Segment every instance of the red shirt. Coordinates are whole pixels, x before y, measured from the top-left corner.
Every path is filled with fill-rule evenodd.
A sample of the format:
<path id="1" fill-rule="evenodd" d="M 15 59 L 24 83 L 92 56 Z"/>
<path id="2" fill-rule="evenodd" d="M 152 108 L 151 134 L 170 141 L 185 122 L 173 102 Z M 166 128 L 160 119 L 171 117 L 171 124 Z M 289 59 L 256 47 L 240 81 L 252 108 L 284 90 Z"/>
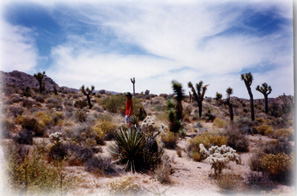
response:
<path id="1" fill-rule="evenodd" d="M 133 111 L 132 99 L 127 99 L 126 104 L 126 106 L 125 115 L 129 115 L 129 111 L 130 113 L 130 117 L 132 115 Z"/>

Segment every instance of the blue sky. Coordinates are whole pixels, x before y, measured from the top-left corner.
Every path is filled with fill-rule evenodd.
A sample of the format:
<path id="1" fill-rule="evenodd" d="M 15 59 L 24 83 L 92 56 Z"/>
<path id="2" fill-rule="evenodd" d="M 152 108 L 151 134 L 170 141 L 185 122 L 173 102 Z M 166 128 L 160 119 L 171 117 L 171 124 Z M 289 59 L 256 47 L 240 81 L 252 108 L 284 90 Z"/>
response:
<path id="1" fill-rule="evenodd" d="M 198 83 L 201 79 L 205 84 L 209 84 L 206 96 L 214 97 L 216 92 L 221 92 L 225 98 L 225 91 L 229 86 L 233 88 L 234 96 L 249 98 L 243 82 L 240 78 L 241 73 L 253 72 L 254 80 L 252 86 L 255 98 L 262 98 L 261 94 L 255 91 L 255 87 L 265 82 L 272 86 L 272 98 L 284 93 L 293 95 L 293 69 L 292 2 L 288 0 L 251 0 L 247 1 L 225 0 L 204 0 L 196 1 L 192 0 L 178 1 L 143 1 L 139 3 L 133 0 L 121 1 L 94 1 L 90 0 L 80 1 L 51 1 L 50 3 L 36 0 L 30 1 L 4 1 L 1 5 L 1 70 L 6 71 L 19 70 L 32 74 L 43 70 L 61 86 L 79 88 L 84 84 L 88 86 L 95 85 L 95 89 L 104 89 L 121 92 L 132 91 L 131 77 L 136 77 L 136 91 L 140 92 L 148 89 L 153 93 L 172 93 L 170 82 L 174 79 L 183 84 L 186 93 L 188 91 L 187 82 Z"/>

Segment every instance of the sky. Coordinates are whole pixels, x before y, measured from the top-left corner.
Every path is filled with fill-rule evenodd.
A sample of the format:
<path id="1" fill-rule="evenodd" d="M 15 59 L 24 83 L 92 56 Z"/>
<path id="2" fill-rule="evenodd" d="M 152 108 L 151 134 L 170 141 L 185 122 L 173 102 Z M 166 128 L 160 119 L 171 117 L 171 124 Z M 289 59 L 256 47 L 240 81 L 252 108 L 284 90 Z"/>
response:
<path id="1" fill-rule="evenodd" d="M 190 90 L 186 84 L 190 81 L 195 84 L 201 81 L 209 85 L 205 96 L 214 97 L 217 91 L 226 97 L 226 88 L 233 87 L 234 96 L 245 98 L 249 97 L 244 83 L 241 79 L 240 74 L 251 72 L 254 77 L 252 89 L 255 98 L 263 98 L 262 94 L 254 89 L 265 82 L 273 88 L 270 97 L 276 97 L 284 93 L 293 95 L 293 40 L 292 17 L 292 0 L 184 0 L 142 1 L 124 0 L 96 1 L 88 0 L 80 1 L 54 0 L 49 2 L 36 0 L 15 1 L 11 0 L 1 2 L 0 37 L 0 51 L 1 65 L 0 70 L 7 72 L 17 70 L 32 74 L 43 71 L 60 86 L 79 88 L 83 85 L 88 86 L 94 85 L 97 90 L 103 89 L 119 92 L 132 91 L 132 84 L 130 78 L 135 77 L 135 84 L 136 92 L 143 92 L 148 89 L 153 94 L 172 93 L 171 81 L 176 80 L 182 84 L 186 95 Z"/>

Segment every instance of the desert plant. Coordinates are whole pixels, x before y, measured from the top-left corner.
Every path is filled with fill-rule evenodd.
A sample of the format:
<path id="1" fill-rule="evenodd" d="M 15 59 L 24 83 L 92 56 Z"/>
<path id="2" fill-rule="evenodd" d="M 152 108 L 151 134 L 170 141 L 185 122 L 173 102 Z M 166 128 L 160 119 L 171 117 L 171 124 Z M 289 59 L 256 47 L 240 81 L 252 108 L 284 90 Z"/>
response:
<path id="1" fill-rule="evenodd" d="M 249 72 L 250 73 L 242 74 L 241 73 L 241 78 L 244 82 L 248 92 L 250 98 L 250 102 L 251 116 L 251 120 L 254 121 L 255 119 L 254 109 L 253 96 L 251 89 L 252 81 L 253 81 L 253 77 L 251 73 Z"/>
<path id="2" fill-rule="evenodd" d="M 178 137 L 175 133 L 171 132 L 163 132 L 161 135 L 161 139 L 164 144 L 165 149 L 166 148 L 173 149 L 175 148 L 177 143 Z"/>
<path id="3" fill-rule="evenodd" d="M 75 118 L 80 122 L 85 122 L 88 116 L 86 112 L 83 110 L 77 110 L 75 113 Z"/>
<path id="4" fill-rule="evenodd" d="M 32 131 L 25 129 L 23 130 L 13 137 L 14 142 L 15 142 L 19 144 L 23 144 L 32 145 L 33 143 L 33 136 Z"/>
<path id="5" fill-rule="evenodd" d="M 276 139 L 281 137 L 285 137 L 290 140 L 294 140 L 294 131 L 290 129 L 279 129 L 275 130 L 272 136 L 272 138 L 275 138 Z"/>
<path id="6" fill-rule="evenodd" d="M 82 109 L 88 105 L 85 101 L 79 100 L 78 100 L 74 102 L 74 107 L 81 109 Z"/>
<path id="7" fill-rule="evenodd" d="M 36 74 L 34 74 L 34 76 L 37 80 L 39 84 L 39 90 L 41 94 L 43 92 L 41 91 L 46 90 L 44 88 L 45 86 L 43 80 L 45 75 L 45 71 L 42 73 L 40 72 Z"/>
<path id="8" fill-rule="evenodd" d="M 97 144 L 104 144 L 104 141 L 102 140 L 106 139 L 109 140 L 114 138 L 115 131 L 117 126 L 110 121 L 102 120 L 98 120 L 96 124 L 96 125 L 93 126 L 92 129 L 95 133 L 96 137 Z"/>
<path id="9" fill-rule="evenodd" d="M 109 194 L 112 195 L 116 196 L 123 195 L 132 195 L 136 196 L 137 195 L 141 195 L 141 189 L 139 185 L 138 185 L 133 177 L 122 177 L 122 178 L 112 181 L 109 185 Z"/>
<path id="10" fill-rule="evenodd" d="M 274 154 L 283 153 L 290 154 L 293 150 L 293 149 L 290 143 L 286 137 L 281 137 L 276 140 L 277 141 L 272 141 L 266 144 L 263 150 L 265 153 L 270 154 Z"/>
<path id="11" fill-rule="evenodd" d="M 24 111 L 25 110 L 21 107 L 17 106 L 9 106 L 9 110 L 13 115 L 15 117 L 22 115 L 22 114 Z"/>
<path id="12" fill-rule="evenodd" d="M 1 119 L 0 124 L 1 131 L 1 135 L 2 137 L 0 138 L 9 138 L 14 130 L 15 130 L 16 126 L 15 126 L 14 122 L 10 121 L 12 120 L 6 119 Z"/>
<path id="13" fill-rule="evenodd" d="M 162 158 L 162 162 L 157 168 L 154 173 L 155 178 L 161 183 L 164 184 L 169 183 L 171 182 L 170 178 L 170 174 L 172 174 L 174 172 L 172 167 L 170 163 L 169 157 L 167 156 L 163 156 Z"/>
<path id="14" fill-rule="evenodd" d="M 201 144 L 199 145 L 200 149 L 200 153 L 209 157 L 205 160 L 211 164 L 211 169 L 214 169 L 214 173 L 216 177 L 217 176 L 221 174 L 223 169 L 227 166 L 225 165 L 231 161 L 235 161 L 238 165 L 239 163 L 239 156 L 234 149 L 225 145 L 223 145 L 220 147 L 216 146 L 212 146 L 209 150 L 206 149 L 203 144 Z"/>
<path id="15" fill-rule="evenodd" d="M 109 158 L 98 156 L 94 156 L 94 157 L 90 159 L 85 163 L 85 167 L 86 171 L 93 173 L 97 175 L 114 175 L 118 172 L 117 171 L 114 165 L 111 163 L 111 159 Z"/>
<path id="16" fill-rule="evenodd" d="M 62 134 L 60 132 L 57 132 L 50 134 L 49 139 L 50 137 L 50 141 L 54 144 L 50 147 L 49 156 L 49 160 L 52 161 L 50 160 L 60 161 L 64 160 L 67 155 L 67 151 L 66 147 L 62 144 L 63 138 Z"/>
<path id="17" fill-rule="evenodd" d="M 190 139 L 190 143 L 188 147 L 188 152 L 190 157 L 194 159 L 196 161 L 200 161 L 206 158 L 206 156 L 203 156 L 200 152 L 200 146 L 201 142 L 206 148 L 209 148 L 214 145 L 222 146 L 227 144 L 228 138 L 225 136 L 217 135 L 212 133 L 204 132 L 203 134 L 196 136 L 192 139 Z"/>
<path id="18" fill-rule="evenodd" d="M 182 126 L 182 124 L 181 120 L 177 120 L 176 113 L 176 109 L 175 111 L 176 106 L 175 102 L 171 99 L 170 99 L 166 102 L 167 116 L 167 117 L 170 123 L 169 126 L 169 130 L 172 132 L 177 133 Z"/>
<path id="19" fill-rule="evenodd" d="M 232 193 L 234 191 L 238 190 L 238 189 L 240 185 L 241 180 L 242 182 L 242 177 L 240 175 L 230 174 L 223 174 L 216 177 L 216 183 L 223 193 Z"/>
<path id="20" fill-rule="evenodd" d="M 263 83 L 261 87 L 258 85 L 256 88 L 256 90 L 263 94 L 265 101 L 265 113 L 268 114 L 268 96 L 272 91 L 272 90 L 271 86 L 268 86 L 267 83 Z"/>
<path id="21" fill-rule="evenodd" d="M 111 154 L 121 163 L 126 165 L 125 169 L 135 172 L 136 171 L 144 171 L 149 169 L 153 169 L 158 164 L 163 153 L 162 149 L 159 148 L 154 138 L 155 137 L 146 137 L 142 134 L 140 130 L 136 128 L 131 128 L 126 131 L 120 129 L 116 132 L 115 137 L 115 143 L 110 150 Z"/>
<path id="22" fill-rule="evenodd" d="M 26 129 L 33 132 L 35 137 L 36 136 L 39 137 L 44 136 L 45 131 L 45 127 L 41 124 L 34 118 L 23 118 L 21 122 L 20 123 L 23 129 Z"/>
<path id="23" fill-rule="evenodd" d="M 259 172 L 251 172 L 247 174 L 246 180 L 245 184 L 248 186 L 249 190 L 259 192 L 259 193 L 263 191 L 268 191 L 272 190 L 275 186 L 275 182 L 274 184 L 269 178 L 267 174 Z"/>
<path id="24" fill-rule="evenodd" d="M 208 85 L 201 86 L 203 85 L 203 81 L 201 81 L 197 84 L 196 85 L 196 91 L 192 83 L 190 82 L 188 83 L 188 87 L 191 88 L 194 99 L 197 101 L 199 110 L 199 116 L 201 119 L 202 115 L 202 101 L 203 103 L 205 93 Z M 201 91 L 202 89 L 202 93 Z"/>
<path id="25" fill-rule="evenodd" d="M 81 91 L 87 98 L 88 104 L 90 109 L 93 107 L 91 103 L 91 101 L 90 97 L 93 93 L 94 89 L 94 85 L 93 87 L 92 85 L 90 90 L 88 87 L 85 89 L 84 85 L 83 85 L 80 90 L 81 90 Z"/>
<path id="26" fill-rule="evenodd" d="M 133 85 L 133 94 L 135 97 L 135 78 L 134 77 L 130 79 L 130 80 Z"/>
<path id="27" fill-rule="evenodd" d="M 230 97 L 233 92 L 233 89 L 229 87 L 229 89 L 228 87 L 226 91 L 227 93 L 227 98 L 225 102 L 228 106 L 229 108 L 230 121 L 232 124 L 234 117 L 233 110 L 233 106 L 231 102 L 230 101 Z"/>
<path id="28" fill-rule="evenodd" d="M 260 133 L 259 134 L 267 136 L 272 135 L 274 130 L 272 126 L 264 124 L 256 127 L 254 127 L 254 131 L 256 131 L 256 133 Z"/>
<path id="29" fill-rule="evenodd" d="M 219 104 L 220 106 L 220 103 L 222 99 L 222 94 L 217 92 L 216 93 L 216 97 L 215 98 L 218 106 Z"/>
<path id="30" fill-rule="evenodd" d="M 248 152 L 249 148 L 248 150 L 249 145 L 249 141 L 246 135 L 245 135 L 236 128 L 232 129 L 229 129 L 225 134 L 228 138 L 227 145 L 231 147 L 237 151 L 238 152 Z"/>
<path id="31" fill-rule="evenodd" d="M 285 183 L 289 183 L 291 179 L 294 172 L 293 170 L 294 166 L 294 161 L 293 154 L 289 155 L 282 153 L 278 153 L 280 154 L 268 154 L 264 156 L 261 160 L 262 168 L 263 166 L 263 171 L 265 171 L 271 179 L 281 182 Z"/>

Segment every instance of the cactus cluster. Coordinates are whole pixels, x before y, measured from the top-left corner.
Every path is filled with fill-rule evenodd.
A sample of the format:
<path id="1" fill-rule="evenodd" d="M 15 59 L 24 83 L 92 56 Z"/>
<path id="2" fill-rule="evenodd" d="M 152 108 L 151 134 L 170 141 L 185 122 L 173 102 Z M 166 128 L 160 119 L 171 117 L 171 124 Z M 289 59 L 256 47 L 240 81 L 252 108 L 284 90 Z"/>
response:
<path id="1" fill-rule="evenodd" d="M 63 140 L 63 138 L 62 133 L 58 132 L 57 132 L 50 134 L 50 136 L 49 137 L 51 142 L 55 144 L 53 145 L 59 145 Z"/>
<path id="2" fill-rule="evenodd" d="M 225 165 L 231 161 L 235 161 L 238 165 L 239 161 L 239 156 L 234 149 L 228 146 L 224 145 L 220 146 L 222 147 L 214 146 L 210 147 L 209 150 L 206 149 L 202 143 L 199 146 L 201 155 L 205 155 L 209 157 L 205 160 L 211 164 L 211 169 L 214 169 L 214 172 L 216 176 L 222 173 L 222 170 L 227 166 Z"/>

